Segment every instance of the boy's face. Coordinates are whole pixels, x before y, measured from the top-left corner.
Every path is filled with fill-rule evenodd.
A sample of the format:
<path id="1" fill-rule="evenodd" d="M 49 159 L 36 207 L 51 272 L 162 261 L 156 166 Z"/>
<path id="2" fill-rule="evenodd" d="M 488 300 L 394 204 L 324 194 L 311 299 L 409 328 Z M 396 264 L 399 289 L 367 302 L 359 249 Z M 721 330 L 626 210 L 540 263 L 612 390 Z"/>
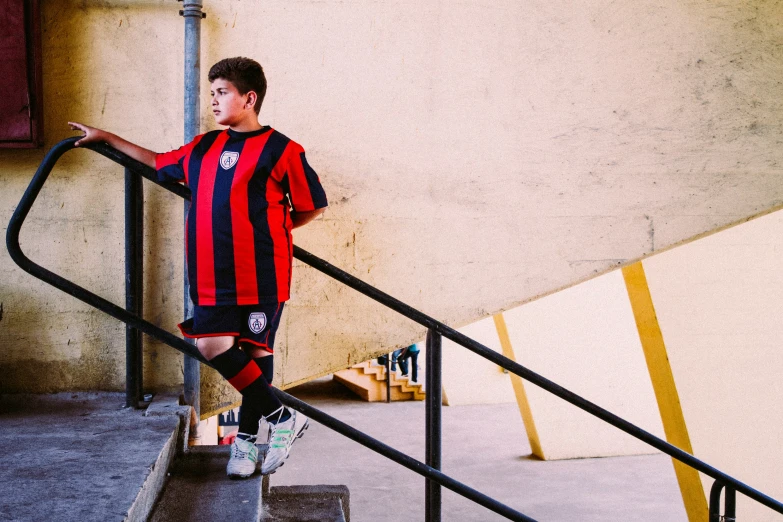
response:
<path id="1" fill-rule="evenodd" d="M 253 107 L 255 100 L 255 92 L 251 91 L 243 95 L 238 92 L 237 88 L 229 81 L 218 77 L 211 85 L 212 107 L 216 122 L 221 125 L 225 125 L 231 127 L 239 124 L 250 118 L 257 120 L 257 116 Z"/>

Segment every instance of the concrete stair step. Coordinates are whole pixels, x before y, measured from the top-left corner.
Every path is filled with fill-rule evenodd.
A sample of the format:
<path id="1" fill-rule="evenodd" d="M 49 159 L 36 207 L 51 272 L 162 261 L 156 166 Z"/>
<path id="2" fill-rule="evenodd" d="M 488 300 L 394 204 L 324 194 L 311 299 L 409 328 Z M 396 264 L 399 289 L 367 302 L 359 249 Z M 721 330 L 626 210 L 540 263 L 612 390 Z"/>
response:
<path id="1" fill-rule="evenodd" d="M 315 485 L 313 486 L 282 486 L 272 487 L 264 496 L 264 511 L 261 521 L 266 522 L 350 522 L 349 492 L 347 486 L 333 485 Z"/>
<path id="2" fill-rule="evenodd" d="M 193 446 L 188 453 L 177 459 L 169 472 L 169 479 L 149 520 L 151 522 L 182 522 L 198 520 L 230 520 L 234 522 L 258 522 L 262 515 L 261 474 L 257 473 L 248 479 L 232 480 L 226 476 L 226 465 L 229 458 L 230 446 Z"/>
<path id="3" fill-rule="evenodd" d="M 103 522 L 107 520 L 146 521 L 166 477 L 167 470 L 182 446 L 182 423 L 178 413 L 189 414 L 189 408 L 172 407 L 167 415 L 147 416 L 140 410 L 124 408 L 125 396 L 121 393 L 99 392 L 68 392 L 48 395 L 0 395 L 0 519 L 21 522 L 56 521 Z"/>

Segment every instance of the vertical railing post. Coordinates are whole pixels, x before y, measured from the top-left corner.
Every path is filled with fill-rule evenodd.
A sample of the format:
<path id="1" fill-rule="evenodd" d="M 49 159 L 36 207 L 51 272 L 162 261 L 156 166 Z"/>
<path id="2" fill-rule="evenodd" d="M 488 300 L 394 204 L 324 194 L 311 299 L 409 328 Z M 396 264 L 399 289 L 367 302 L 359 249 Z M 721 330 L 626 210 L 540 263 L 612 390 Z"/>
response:
<path id="1" fill-rule="evenodd" d="M 442 395 L 441 360 L 442 338 L 440 334 L 431 329 L 427 332 L 426 343 L 426 375 L 425 380 L 426 402 L 426 438 L 425 447 L 427 465 L 437 470 L 441 470 L 441 417 Z M 427 478 L 425 494 L 425 522 L 441 522 L 441 486 Z"/>
<path id="2" fill-rule="evenodd" d="M 723 488 L 723 484 L 716 480 L 713 484 L 710 491 L 709 506 L 709 522 L 720 522 L 720 502 L 721 492 Z"/>
<path id="3" fill-rule="evenodd" d="M 126 310 L 140 317 L 143 315 L 143 187 L 141 177 L 125 168 L 125 276 Z M 143 357 L 142 332 L 126 324 L 126 407 L 138 408 L 143 391 Z"/>
<path id="4" fill-rule="evenodd" d="M 724 520 L 726 522 L 736 522 L 736 492 L 733 488 L 726 487 L 725 499 Z"/>
<path id="5" fill-rule="evenodd" d="M 709 509 L 709 522 L 736 522 L 736 493 L 734 489 L 727 487 L 720 481 L 716 480 L 710 490 Z M 724 515 L 720 516 L 720 503 L 721 493 L 725 486 L 725 494 Z"/>
<path id="6" fill-rule="evenodd" d="M 391 402 L 391 396 L 390 398 L 391 390 L 391 383 L 390 362 L 391 354 L 387 354 L 385 358 L 386 382 L 385 381 L 386 393 L 386 402 L 389 403 Z"/>
<path id="7" fill-rule="evenodd" d="M 185 23 L 184 66 L 184 139 L 185 143 L 192 141 L 200 132 L 200 45 L 200 36 L 201 20 L 205 15 L 202 11 L 202 0 L 184 0 L 183 9 L 180 13 L 184 18 Z M 198 419 L 200 415 L 200 362 L 190 357 L 184 357 L 184 397 L 186 403 L 194 408 L 195 412 L 194 418 Z M 187 256 L 183 253 L 184 265 L 184 319 L 193 316 L 193 304 L 190 298 L 190 291 L 187 273 Z M 191 427 L 191 439 L 198 440 L 200 436 L 197 423 Z M 186 199 L 184 207 L 184 218 L 186 223 L 190 205 Z"/>

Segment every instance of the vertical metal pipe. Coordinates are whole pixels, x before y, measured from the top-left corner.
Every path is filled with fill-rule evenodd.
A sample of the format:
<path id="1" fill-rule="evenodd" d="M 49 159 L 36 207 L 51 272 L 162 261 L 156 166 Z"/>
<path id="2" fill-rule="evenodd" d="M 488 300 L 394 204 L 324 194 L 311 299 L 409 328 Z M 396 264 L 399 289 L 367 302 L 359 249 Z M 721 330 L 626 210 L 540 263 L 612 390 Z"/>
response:
<path id="1" fill-rule="evenodd" d="M 183 9 L 180 13 L 185 19 L 184 72 L 184 140 L 186 144 L 200 133 L 200 102 L 199 95 L 200 67 L 200 29 L 203 16 L 201 0 L 184 0 Z M 200 409 L 200 363 L 187 355 L 184 359 L 184 392 L 185 402 L 195 409 L 195 418 L 199 419 Z M 184 265 L 184 318 L 193 316 L 193 304 L 190 298 L 190 291 L 187 272 L 187 262 L 185 258 Z M 184 217 L 186 222 L 190 206 L 189 202 L 185 200 Z M 194 433 L 192 438 L 198 438 L 197 425 Z"/>
<path id="2" fill-rule="evenodd" d="M 386 388 L 386 402 L 389 403 L 391 402 L 390 392 L 391 394 L 391 381 L 390 362 L 391 354 L 387 354 L 386 359 L 385 365 L 386 375 L 386 380 L 385 384 Z"/>
<path id="3" fill-rule="evenodd" d="M 137 188 L 135 195 L 136 216 L 135 235 L 135 264 L 136 268 L 135 287 L 135 294 L 137 299 L 136 310 L 136 315 L 143 318 L 144 306 L 143 262 L 144 256 L 144 202 L 143 179 L 134 173 L 135 183 Z M 136 341 L 135 364 L 138 369 L 136 390 L 137 394 L 137 404 L 141 401 L 144 394 L 143 363 L 143 336 L 141 330 L 136 330 Z"/>
<path id="4" fill-rule="evenodd" d="M 139 316 L 143 316 L 143 193 L 142 178 L 125 168 L 125 278 L 126 310 Z M 126 324 L 126 407 L 139 408 L 139 404 L 143 390 L 143 356 L 142 335 L 140 331 Z"/>
<path id="5" fill-rule="evenodd" d="M 426 345 L 426 413 L 426 439 L 425 443 L 426 459 L 426 464 L 437 470 L 441 470 L 441 427 L 442 387 L 441 372 L 442 350 L 442 336 L 431 329 L 427 332 Z M 425 494 L 425 522 L 441 522 L 441 485 L 427 479 Z"/>
<path id="6" fill-rule="evenodd" d="M 725 493 L 725 497 L 724 522 L 736 522 L 736 491 L 733 489 L 727 486 Z"/>

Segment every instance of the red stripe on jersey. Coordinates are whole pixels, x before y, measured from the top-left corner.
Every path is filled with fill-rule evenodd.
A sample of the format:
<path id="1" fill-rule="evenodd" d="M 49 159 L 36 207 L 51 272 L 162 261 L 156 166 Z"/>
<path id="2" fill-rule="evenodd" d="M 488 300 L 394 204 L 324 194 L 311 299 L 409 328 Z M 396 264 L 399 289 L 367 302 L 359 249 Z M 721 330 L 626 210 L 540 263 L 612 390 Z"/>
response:
<path id="1" fill-rule="evenodd" d="M 229 383 L 236 389 L 241 392 L 246 387 L 260 377 L 261 377 L 262 373 L 259 367 L 255 361 L 251 360 L 247 364 L 239 373 L 229 380 Z"/>
<path id="2" fill-rule="evenodd" d="M 274 171 L 266 183 L 266 199 L 269 203 L 267 214 L 268 226 L 273 245 L 273 253 L 278 302 L 283 302 L 289 300 L 290 286 L 290 269 L 292 250 L 292 241 L 290 233 L 291 227 L 284 204 L 279 203 L 284 199 L 284 193 L 281 186 L 274 178 Z"/>
<path id="3" fill-rule="evenodd" d="M 164 153 L 157 153 L 155 159 L 155 169 L 159 170 L 168 166 L 176 164 L 182 156 L 180 148 L 176 150 Z"/>
<path id="4" fill-rule="evenodd" d="M 185 158 L 184 167 L 186 177 L 187 179 L 187 160 L 194 147 L 198 144 L 203 135 L 198 135 L 189 143 L 173 151 L 156 154 L 155 161 L 155 169 L 160 170 L 168 166 L 176 164 L 184 157 Z"/>
<path id="5" fill-rule="evenodd" d="M 258 285 L 256 272 L 254 230 L 249 215 L 248 185 L 255 171 L 255 167 L 271 132 L 265 134 L 247 139 L 237 162 L 231 190 L 230 203 L 232 218 L 232 231 L 234 251 L 234 270 L 236 279 L 237 305 L 258 304 Z"/>
<path id="6" fill-rule="evenodd" d="M 287 149 L 288 157 L 288 172 L 291 201 L 294 209 L 301 211 L 309 211 L 315 208 L 310 190 L 304 170 L 301 155 L 304 151 L 302 148 L 293 142 Z"/>
<path id="7" fill-rule="evenodd" d="M 215 273 L 214 262 L 214 246 L 212 212 L 214 188 L 220 154 L 229 136 L 227 132 L 223 130 L 203 157 L 198 181 L 197 200 L 196 231 L 195 235 L 197 244 L 196 252 L 197 256 L 197 285 L 198 305 L 203 306 L 214 306 L 216 302 Z"/>

